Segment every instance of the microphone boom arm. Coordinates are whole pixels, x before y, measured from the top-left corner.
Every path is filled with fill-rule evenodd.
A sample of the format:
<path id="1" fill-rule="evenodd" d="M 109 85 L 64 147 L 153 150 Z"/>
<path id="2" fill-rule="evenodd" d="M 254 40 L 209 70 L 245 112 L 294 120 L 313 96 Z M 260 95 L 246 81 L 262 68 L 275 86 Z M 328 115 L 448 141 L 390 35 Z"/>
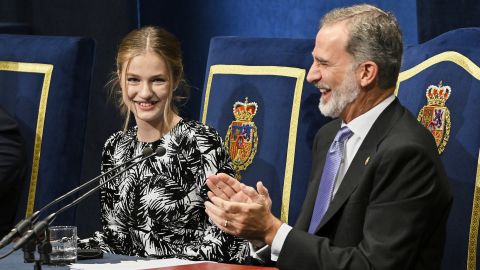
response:
<path id="1" fill-rule="evenodd" d="M 138 158 L 148 156 L 152 156 L 154 153 L 159 154 L 159 148 L 162 148 L 163 155 L 165 152 L 165 148 L 161 147 L 160 146 L 155 153 L 152 148 L 148 147 L 142 150 L 142 154 L 136 156 L 118 165 L 90 180 L 66 193 L 57 198 L 41 208 L 41 209 L 33 213 L 31 216 L 24 219 L 17 223 L 9 233 L 0 240 L 0 249 L 4 247 L 10 243 L 16 235 L 21 235 L 30 228 L 31 224 L 36 222 L 41 212 L 45 211 L 46 209 L 59 202 L 63 200 L 76 192 L 93 183 L 93 182 L 117 169 L 122 166 L 124 166 Z"/>
<path id="2" fill-rule="evenodd" d="M 28 230 L 26 234 L 16 242 L 13 248 L 15 250 L 21 248 L 33 235 L 40 236 L 48 226 L 55 218 L 59 214 L 68 209 L 74 206 L 87 197 L 108 183 L 115 179 L 120 175 L 129 169 L 143 161 L 157 155 L 160 156 L 164 155 L 166 151 L 164 147 L 158 147 L 156 151 L 151 153 L 139 160 L 134 162 L 117 173 L 102 183 L 99 184 L 82 195 L 70 203 L 64 206 L 57 211 L 51 214 L 46 218 L 35 225 L 32 230 Z"/>

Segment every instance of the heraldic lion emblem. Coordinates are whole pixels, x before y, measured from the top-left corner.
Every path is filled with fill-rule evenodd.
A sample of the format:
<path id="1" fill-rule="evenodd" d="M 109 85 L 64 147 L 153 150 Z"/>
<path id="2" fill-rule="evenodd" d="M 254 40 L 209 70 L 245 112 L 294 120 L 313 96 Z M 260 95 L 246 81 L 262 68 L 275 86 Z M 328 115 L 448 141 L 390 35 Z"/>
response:
<path id="1" fill-rule="evenodd" d="M 442 86 L 442 82 L 441 80 L 438 86 L 430 85 L 426 91 L 426 96 L 428 103 L 420 110 L 417 120 L 431 132 L 435 139 L 439 154 L 440 154 L 444 151 L 449 139 L 451 125 L 449 109 L 445 106 L 447 100 L 451 94 L 451 86 Z"/>
<path id="2" fill-rule="evenodd" d="M 257 150 L 258 139 L 257 128 L 254 122 L 252 121 L 257 112 L 258 106 L 256 102 L 248 102 L 248 97 L 246 97 L 244 102 L 235 102 L 233 106 L 233 113 L 235 117 L 235 120 L 231 122 L 226 135 L 225 142 L 227 150 L 229 153 L 232 161 L 233 167 L 236 173 L 235 177 L 239 180 L 241 179 L 240 171 L 245 170 L 252 162 Z"/>

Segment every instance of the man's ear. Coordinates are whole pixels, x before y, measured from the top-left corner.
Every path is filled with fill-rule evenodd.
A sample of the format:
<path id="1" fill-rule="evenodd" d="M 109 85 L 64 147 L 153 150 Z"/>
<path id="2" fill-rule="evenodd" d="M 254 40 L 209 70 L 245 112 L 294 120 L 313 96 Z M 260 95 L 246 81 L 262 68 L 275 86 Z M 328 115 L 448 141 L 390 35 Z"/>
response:
<path id="1" fill-rule="evenodd" d="M 378 74 L 378 67 L 376 63 L 372 61 L 366 61 L 360 65 L 358 70 L 359 82 L 362 87 L 365 87 L 370 85 L 374 82 L 376 81 Z"/>

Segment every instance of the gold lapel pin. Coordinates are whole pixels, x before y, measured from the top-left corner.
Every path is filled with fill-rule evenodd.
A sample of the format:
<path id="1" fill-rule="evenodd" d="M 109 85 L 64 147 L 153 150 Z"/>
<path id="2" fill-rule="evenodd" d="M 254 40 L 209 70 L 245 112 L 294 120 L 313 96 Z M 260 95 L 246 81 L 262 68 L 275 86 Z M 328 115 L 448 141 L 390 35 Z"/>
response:
<path id="1" fill-rule="evenodd" d="M 370 159 L 370 156 L 366 158 L 368 159 L 365 160 L 365 167 L 367 165 Z"/>

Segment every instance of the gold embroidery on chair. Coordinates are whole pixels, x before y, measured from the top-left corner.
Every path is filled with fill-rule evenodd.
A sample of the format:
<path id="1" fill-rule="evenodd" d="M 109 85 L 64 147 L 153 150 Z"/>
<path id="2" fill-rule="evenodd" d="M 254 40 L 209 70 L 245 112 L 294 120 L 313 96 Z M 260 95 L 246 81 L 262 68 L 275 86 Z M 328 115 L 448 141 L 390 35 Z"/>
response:
<path id="1" fill-rule="evenodd" d="M 20 62 L 0 61 L 0 71 L 24 72 L 31 73 L 39 73 L 44 75 L 40 98 L 36 124 L 34 148 L 33 156 L 32 169 L 30 179 L 26 212 L 26 217 L 31 216 L 33 212 L 37 185 L 39 167 L 40 165 L 40 157 L 46 111 L 51 78 L 54 66 L 52 64 L 32 63 Z"/>
<path id="2" fill-rule="evenodd" d="M 281 220 L 288 224 L 289 216 L 290 197 L 291 191 L 293 174 L 294 160 L 296 148 L 296 142 L 300 108 L 301 99 L 306 72 L 305 69 L 291 67 L 277 66 L 256 66 L 234 65 L 212 65 L 210 69 L 205 93 L 202 118 L 202 122 L 206 123 L 208 109 L 209 107 L 210 94 L 214 75 L 224 74 L 237 75 L 245 75 L 258 76 L 262 75 L 267 76 L 278 76 L 287 77 L 295 79 L 294 96 L 292 100 L 292 104 L 291 115 L 289 123 L 289 132 L 283 185 L 281 209 Z"/>
<path id="3" fill-rule="evenodd" d="M 475 63 L 465 56 L 457 52 L 451 51 L 446 51 L 431 57 L 411 68 L 400 73 L 398 79 L 395 94 L 398 96 L 399 87 L 400 83 L 408 80 L 432 66 L 442 62 L 452 62 L 462 68 L 474 78 L 480 81 L 480 67 L 475 64 Z M 468 244 L 467 266 L 467 270 L 475 270 L 476 268 L 477 245 L 478 231 L 478 226 L 480 219 L 480 156 L 479 154 L 478 159 L 476 179 L 476 186 L 474 192 L 474 198 L 472 204 L 472 212 L 470 221 L 470 228 Z"/>
<path id="4" fill-rule="evenodd" d="M 225 142 L 227 151 L 229 151 L 233 167 L 236 173 L 235 177 L 239 180 L 241 179 L 240 172 L 246 169 L 252 162 L 257 151 L 258 137 L 257 128 L 254 122 L 252 121 L 258 110 L 258 104 L 254 102 L 248 102 L 248 97 L 246 97 L 244 102 L 235 102 L 233 106 L 233 113 L 235 117 L 235 120 L 231 122 L 226 135 Z"/>
<path id="5" fill-rule="evenodd" d="M 469 241 L 467 259 L 467 270 L 476 270 L 476 260 L 477 254 L 476 250 L 480 216 L 479 217 L 480 209 L 480 150 L 479 152 L 479 157 L 477 161 L 476 179 L 475 184 L 475 189 L 472 208 L 472 213 L 470 225 Z"/>
<path id="6" fill-rule="evenodd" d="M 426 97 L 429 103 L 420 110 L 417 120 L 431 132 L 434 138 L 440 155 L 444 151 L 449 139 L 451 123 L 450 114 L 449 109 L 445 106 L 447 100 L 450 96 L 451 92 L 451 86 L 442 86 L 442 82 L 441 80 L 438 86 L 430 85 L 426 91 Z"/>

